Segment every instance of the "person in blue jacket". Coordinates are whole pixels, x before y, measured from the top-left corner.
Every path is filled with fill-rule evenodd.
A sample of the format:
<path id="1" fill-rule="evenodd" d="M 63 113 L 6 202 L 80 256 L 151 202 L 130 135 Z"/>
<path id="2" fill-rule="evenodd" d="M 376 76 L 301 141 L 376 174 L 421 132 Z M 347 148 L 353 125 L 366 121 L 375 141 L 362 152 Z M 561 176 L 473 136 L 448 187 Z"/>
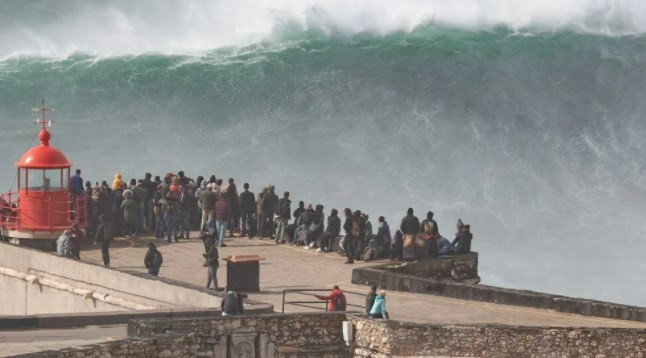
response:
<path id="1" fill-rule="evenodd" d="M 386 308 L 386 302 L 385 295 L 386 295 L 385 291 L 380 291 L 378 296 L 375 299 L 375 301 L 369 314 L 371 318 L 377 318 L 388 319 L 389 317 Z"/>

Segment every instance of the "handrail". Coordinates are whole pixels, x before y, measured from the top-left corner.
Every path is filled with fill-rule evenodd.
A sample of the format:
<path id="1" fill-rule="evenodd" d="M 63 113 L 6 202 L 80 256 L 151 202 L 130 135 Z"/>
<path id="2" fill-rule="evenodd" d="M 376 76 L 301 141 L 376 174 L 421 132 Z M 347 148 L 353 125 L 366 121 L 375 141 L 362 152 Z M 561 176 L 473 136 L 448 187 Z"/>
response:
<path id="1" fill-rule="evenodd" d="M 76 195 L 74 199 L 64 200 L 54 200 L 50 197 L 45 198 L 29 197 L 21 197 L 16 193 L 11 192 L 5 193 L 0 193 L 0 225 L 6 229 L 11 230 L 17 230 L 22 229 L 29 230 L 33 229 L 54 228 L 59 229 L 64 227 L 68 227 L 75 223 L 82 227 L 87 226 L 87 195 Z M 45 207 L 30 207 L 30 212 L 39 215 L 47 216 L 43 227 L 23 227 L 21 220 L 21 201 L 31 203 Z M 63 225 L 51 224 L 51 213 L 62 214 L 66 214 L 67 219 Z M 66 208 L 66 210 L 61 210 L 58 208 Z"/>
<path id="2" fill-rule="evenodd" d="M 298 294 L 307 296 L 316 297 L 317 296 L 306 292 L 330 292 L 330 289 L 283 289 L 282 308 L 282 313 L 285 313 L 285 304 L 292 304 L 298 306 L 302 306 L 305 304 L 314 304 L 325 303 L 325 312 L 328 312 L 328 307 L 329 299 L 322 300 L 318 299 L 315 301 L 286 301 L 286 297 L 288 293 L 294 294 Z M 342 291 L 346 296 L 351 295 L 359 296 L 364 297 L 364 294 L 350 291 Z M 354 304 L 350 304 L 346 298 L 346 307 L 355 307 L 363 309 L 363 306 Z M 306 307 L 313 308 L 310 306 L 303 306 Z"/>

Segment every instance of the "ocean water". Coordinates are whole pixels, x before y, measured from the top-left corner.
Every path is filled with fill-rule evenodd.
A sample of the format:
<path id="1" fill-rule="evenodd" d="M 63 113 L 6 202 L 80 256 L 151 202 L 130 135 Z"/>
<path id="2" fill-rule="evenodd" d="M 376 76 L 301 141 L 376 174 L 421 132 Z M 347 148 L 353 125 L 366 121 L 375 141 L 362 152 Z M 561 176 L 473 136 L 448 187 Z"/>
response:
<path id="1" fill-rule="evenodd" d="M 377 216 L 385 216 L 394 230 L 409 206 L 421 217 L 429 210 L 435 211 L 442 235 L 452 239 L 458 217 L 472 225 L 483 283 L 645 306 L 646 240 L 646 96 L 646 5 L 637 1 L 546 1 L 532 5 L 509 1 L 404 1 L 397 5 L 379 1 L 241 1 L 237 2 L 175 1 L 6 1 L 0 3 L 0 188 L 16 188 L 14 163 L 33 141 L 37 132 L 31 111 L 43 96 L 54 109 L 51 145 L 61 148 L 90 181 L 109 180 L 117 170 L 127 178 L 183 170 L 190 176 L 211 175 L 250 183 L 253 191 L 273 183 L 279 192 L 290 190 L 293 199 L 340 209 L 348 207 L 369 213 L 375 225 Z"/>

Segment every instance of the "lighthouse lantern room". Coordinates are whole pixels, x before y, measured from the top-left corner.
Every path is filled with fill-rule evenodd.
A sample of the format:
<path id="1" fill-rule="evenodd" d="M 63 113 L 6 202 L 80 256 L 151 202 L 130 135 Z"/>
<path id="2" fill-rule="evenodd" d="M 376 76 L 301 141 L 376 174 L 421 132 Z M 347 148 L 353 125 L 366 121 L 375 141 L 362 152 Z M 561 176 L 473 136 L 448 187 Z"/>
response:
<path id="1" fill-rule="evenodd" d="M 11 242 L 49 249 L 55 247 L 54 242 L 63 231 L 69 228 L 76 222 L 82 229 L 86 227 L 86 202 L 87 198 L 83 195 L 71 195 L 69 186 L 70 170 L 72 164 L 62 152 L 49 144 L 52 134 L 45 128 L 53 122 L 45 120 L 45 112 L 52 109 L 46 107 L 43 100 L 42 107 L 33 109 L 41 113 L 41 117 L 35 122 L 42 126 L 37 136 L 41 144 L 27 150 L 16 164 L 18 189 L 17 193 L 9 192 L 1 195 L 0 210 L 0 227 L 2 231 L 2 236 L 9 238 Z"/>

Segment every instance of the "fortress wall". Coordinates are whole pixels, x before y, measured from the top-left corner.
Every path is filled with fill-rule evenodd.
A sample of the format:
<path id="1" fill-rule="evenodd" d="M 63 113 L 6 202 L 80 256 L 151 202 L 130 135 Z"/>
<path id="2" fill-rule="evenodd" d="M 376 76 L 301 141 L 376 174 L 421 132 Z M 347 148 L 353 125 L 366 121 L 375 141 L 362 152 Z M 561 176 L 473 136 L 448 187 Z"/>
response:
<path id="1" fill-rule="evenodd" d="M 115 311 L 141 309 L 212 308 L 219 307 L 221 300 L 219 296 L 187 287 L 177 286 L 147 275 L 138 276 L 100 266 L 60 257 L 52 254 L 0 242 L 0 267 L 35 276 L 41 281 L 48 280 L 55 288 L 61 284 L 78 290 L 95 292 L 98 296 L 86 298 L 68 291 L 46 288 L 39 284 L 23 281 L 23 283 L 13 282 L 17 278 L 9 278 L 5 273 L 0 275 L 11 290 L 0 294 L 10 304 L 0 310 L 0 315 L 25 315 L 25 306 L 28 313 L 57 313 Z M 107 299 L 102 303 L 96 303 L 102 298 Z"/>
<path id="2" fill-rule="evenodd" d="M 467 254 L 457 255 L 440 256 L 434 259 L 409 262 L 402 264 L 384 266 L 385 270 L 413 275 L 418 277 L 442 280 L 467 281 L 471 283 L 477 283 L 481 280 L 478 275 L 478 252 L 471 252 Z"/>
<path id="3" fill-rule="evenodd" d="M 354 269 L 352 275 L 352 284 L 376 285 L 387 290 L 431 294 L 460 299 L 553 310 L 561 312 L 616 319 L 622 319 L 646 322 L 646 308 L 592 300 L 580 298 L 575 298 L 525 290 L 511 289 L 470 283 L 419 277 L 412 274 L 397 272 L 386 269 L 390 264 Z"/>
<path id="4" fill-rule="evenodd" d="M 353 357 L 366 357 L 383 358 L 395 356 L 435 356 L 458 357 L 548 357 L 595 357 L 599 358 L 612 357 L 643 357 L 646 352 L 646 330 L 638 329 L 604 328 L 570 328 L 505 326 L 501 325 L 457 326 L 425 325 L 386 320 L 372 320 L 361 317 L 348 317 L 355 327 L 355 346 L 353 350 Z"/>

